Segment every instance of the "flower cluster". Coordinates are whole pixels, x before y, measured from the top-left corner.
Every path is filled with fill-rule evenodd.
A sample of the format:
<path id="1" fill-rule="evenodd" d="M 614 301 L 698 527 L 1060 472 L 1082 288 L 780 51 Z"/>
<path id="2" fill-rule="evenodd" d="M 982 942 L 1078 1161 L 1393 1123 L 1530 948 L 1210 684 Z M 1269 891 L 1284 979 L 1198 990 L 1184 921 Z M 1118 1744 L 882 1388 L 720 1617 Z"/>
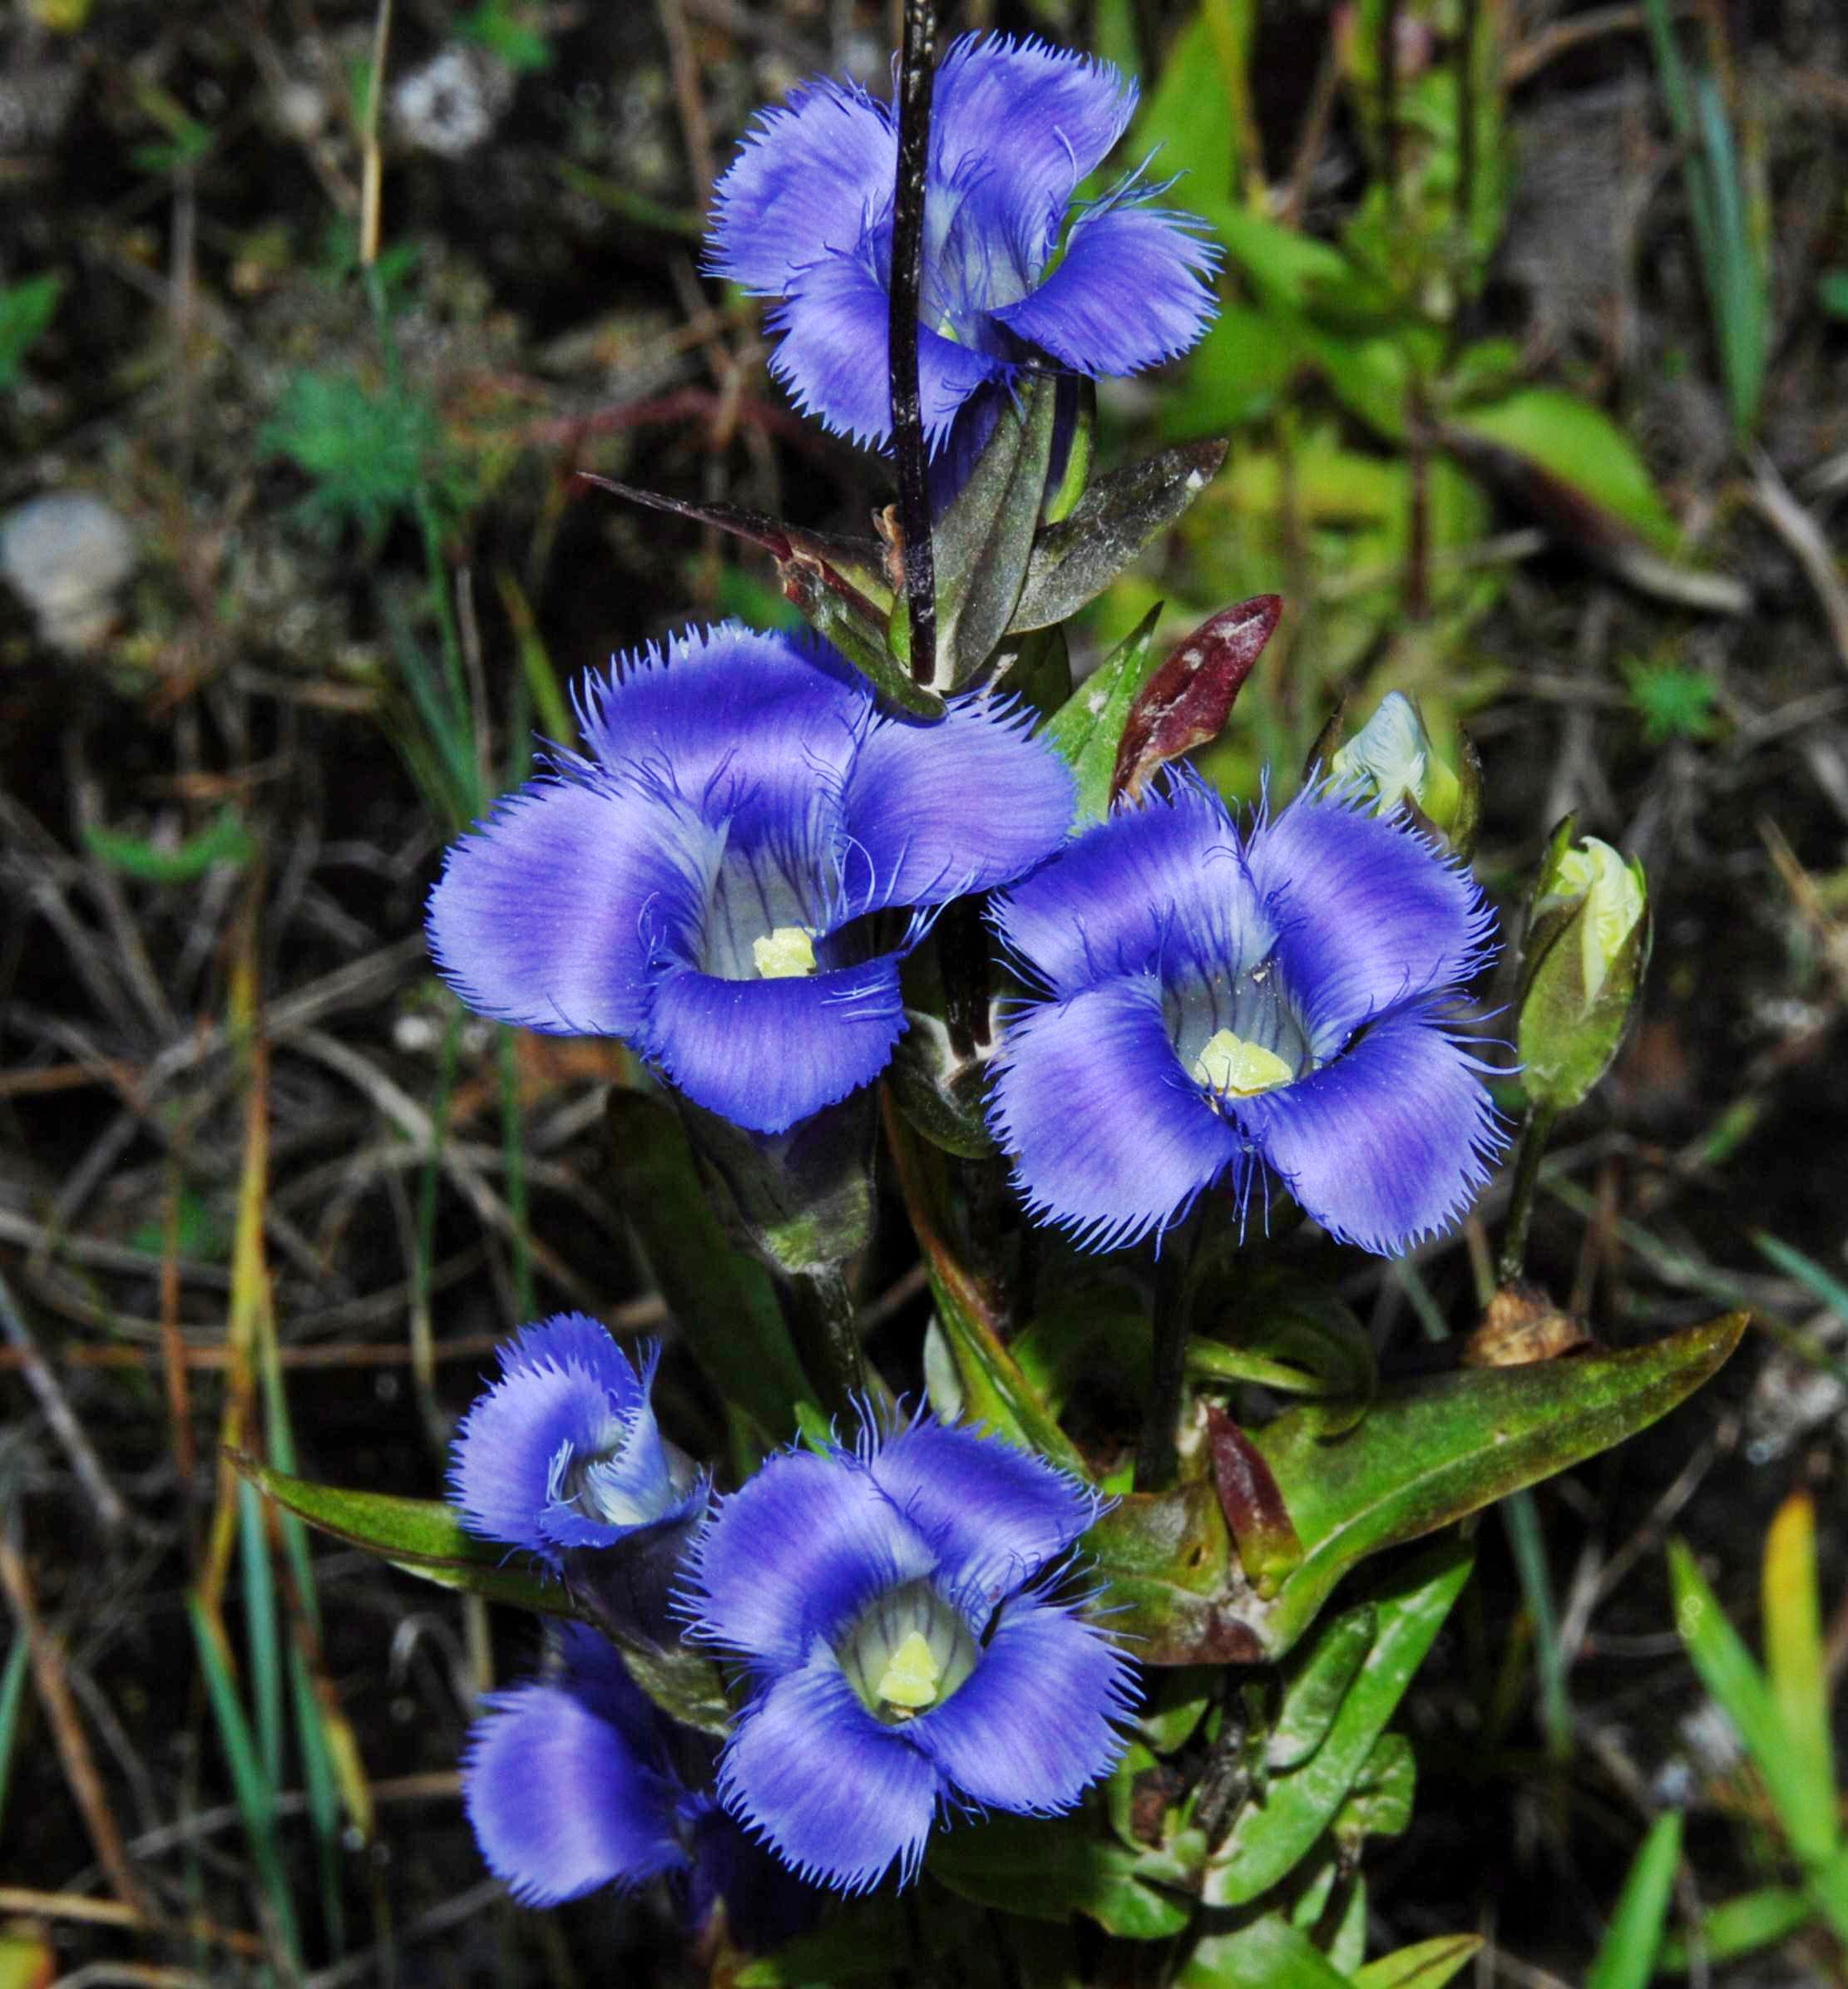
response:
<path id="1" fill-rule="evenodd" d="M 714 1893 L 724 1896 L 732 1924 L 788 1922 L 801 1903 L 765 1875 L 763 1855 L 738 1838 L 740 1827 L 803 1880 L 852 1892 L 871 1886 L 892 1865 L 913 1876 L 936 1815 L 946 1804 L 1046 1814 L 1070 1807 L 1122 1751 L 1116 1724 L 1134 1699 L 1129 1661 L 1060 1589 L 1071 1550 L 1100 1510 L 1098 1495 L 1034 1456 L 922 1415 L 887 1436 L 869 1425 L 857 1446 L 775 1456 L 689 1539 L 688 1516 L 705 1512 L 706 1487 L 658 1431 L 650 1398 L 658 1349 L 635 1368 L 593 1320 L 568 1315 L 526 1329 L 503 1353 L 501 1377 L 478 1399 L 457 1438 L 452 1484 L 467 1524 L 559 1567 L 565 1552 L 587 1591 L 633 1596 L 626 1567 L 665 1537 L 681 1578 L 673 1608 L 689 1636 L 740 1661 L 752 1695 L 715 1769 L 708 1743 L 663 1716 L 640 1692 L 603 1636 L 575 1624 L 565 1631 L 557 1676 L 496 1697 L 472 1735 L 465 1774 L 466 1804 L 485 1858 L 522 1899 L 541 1905 L 668 1873 L 691 1888 L 698 1917 Z M 650 1619 L 629 1618 L 625 1632 L 656 1648 L 674 1637 L 664 1589 Z M 1040 1716 L 1050 1694 L 1061 1716 Z"/>
<path id="2" fill-rule="evenodd" d="M 1153 205 L 1163 190 L 1133 175 L 1073 214 L 1076 190 L 1118 142 L 1135 109 L 1136 90 L 1111 67 L 1032 41 L 969 35 L 952 43 L 935 77 L 924 207 L 925 239 L 918 340 L 920 399 L 927 441 L 940 449 L 965 407 L 984 390 L 1006 387 L 1026 364 L 1046 360 L 1088 378 L 1132 373 L 1178 355 L 1199 339 L 1215 308 L 1206 276 L 1217 258 L 1188 218 Z M 851 85 L 818 79 L 761 116 L 739 156 L 715 188 L 712 264 L 716 272 L 778 303 L 769 323 L 781 338 L 771 364 L 801 408 L 864 444 L 890 439 L 888 316 L 897 155 L 897 112 Z"/>
<path id="3" fill-rule="evenodd" d="M 503 801 L 480 832 L 455 846 L 428 904 L 427 935 L 439 970 L 473 1009 L 542 1032 L 622 1037 L 695 1103 L 756 1133 L 779 1133 L 877 1077 L 904 1027 L 898 966 L 928 920 L 902 920 L 896 938 L 877 933 L 872 915 L 928 908 L 1015 879 L 1059 844 L 1072 817 L 1071 776 L 1012 707 L 977 693 L 956 700 L 934 725 L 881 712 L 867 683 L 821 641 L 723 624 L 620 659 L 610 679 L 589 680 L 577 702 L 589 753 L 556 752 L 549 771 Z"/>
<path id="4" fill-rule="evenodd" d="M 996 906 L 997 930 L 1044 994 L 1025 1004 L 1009 1025 L 990 1113 L 1029 1206 L 1094 1247 L 1115 1247 L 1169 1226 L 1218 1183 L 1243 1206 L 1267 1170 L 1332 1236 L 1384 1255 L 1401 1252 L 1459 1215 L 1504 1143 L 1473 1056 L 1445 1024 L 1463 984 L 1486 960 L 1493 919 L 1472 879 L 1399 818 L 1376 817 L 1348 792 L 1310 792 L 1242 836 L 1217 793 L 1183 777 L 1162 796 L 1099 825 Z"/>

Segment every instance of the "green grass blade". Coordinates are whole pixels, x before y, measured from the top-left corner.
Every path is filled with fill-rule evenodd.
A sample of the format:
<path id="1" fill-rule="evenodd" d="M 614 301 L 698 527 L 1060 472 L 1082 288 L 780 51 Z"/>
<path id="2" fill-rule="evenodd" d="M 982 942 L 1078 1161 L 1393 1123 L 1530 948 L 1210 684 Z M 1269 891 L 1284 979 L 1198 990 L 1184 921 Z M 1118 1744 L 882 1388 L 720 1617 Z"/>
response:
<path id="1" fill-rule="evenodd" d="M 1785 1725 L 1766 1681 L 1727 1617 L 1684 1542 L 1678 1539 L 1669 1542 L 1669 1568 L 1677 1627 L 1702 1683 L 1736 1729 L 1762 1776 L 1798 1858 L 1812 1865 L 1826 1858 L 1834 1843 L 1834 1818 L 1819 1819 L 1815 1813 L 1812 1777 Z"/>
<path id="2" fill-rule="evenodd" d="M 274 1582 L 262 1499 L 247 1480 L 239 1486 L 240 1562 L 252 1690 L 255 1705 L 258 1746 L 264 1777 L 273 1789 L 282 1781 L 284 1681 L 277 1627 Z"/>
<path id="3" fill-rule="evenodd" d="M 1531 1491 L 1524 1488 L 1510 1494 L 1500 1507 L 1520 1582 L 1524 1602 L 1534 1627 L 1535 1667 L 1541 1722 L 1549 1757 L 1558 1762 L 1569 1759 L 1573 1749 L 1574 1720 L 1567 1687 L 1564 1657 L 1559 1638 L 1559 1624 L 1537 1505 Z"/>
<path id="4" fill-rule="evenodd" d="M 1766 1670 L 1773 1701 L 1791 1740 L 1793 1757 L 1806 1771 L 1804 1835 L 1827 1846 L 1825 1858 L 1840 1843 L 1830 1713 L 1830 1697 L 1817 1577 L 1814 1503 L 1806 1493 L 1788 1497 L 1774 1517 L 1767 1533 L 1762 1575 L 1762 1601 Z M 1795 1843 L 1798 1827 L 1786 1819 Z"/>
<path id="5" fill-rule="evenodd" d="M 1585 1989 L 1644 1989 L 1653 1975 L 1664 1932 L 1682 1843 L 1683 1815 L 1678 1810 L 1658 1817 L 1643 1843 L 1628 1873 L 1608 1930 L 1586 1979 Z"/>
<path id="6" fill-rule="evenodd" d="M 280 1942 L 298 1972 L 301 1962 L 300 1940 L 276 1829 L 275 1789 L 265 1773 L 216 1632 L 198 1596 L 188 1594 L 187 1611 L 202 1671 L 257 1872 Z"/>
<path id="7" fill-rule="evenodd" d="M 323 1923 L 331 1952 L 338 1957 L 345 1945 L 344 1907 L 339 1868 L 341 1819 L 338 1782 L 322 1729 L 319 1705 L 306 1661 L 299 1648 L 292 1646 L 288 1656 L 294 1721 L 301 1756 L 308 1811 L 315 1841 Z"/>
<path id="8" fill-rule="evenodd" d="M 30 1666 L 31 1646 L 26 1635 L 17 1631 L 0 1678 L 0 1824 L 3 1824 L 6 1802 L 17 1727 L 24 1702 L 25 1689 Z"/>
<path id="9" fill-rule="evenodd" d="M 1697 1947 L 1709 1967 L 1722 1964 L 1777 1944 L 1807 1925 L 1812 1916 L 1811 1901 L 1802 1891 L 1786 1887 L 1768 1887 L 1725 1901 L 1703 1914 L 1699 1922 L 1697 1942 L 1675 1936 L 1664 1942 L 1658 1960 L 1661 1974 L 1688 1974 L 1692 1957 Z"/>

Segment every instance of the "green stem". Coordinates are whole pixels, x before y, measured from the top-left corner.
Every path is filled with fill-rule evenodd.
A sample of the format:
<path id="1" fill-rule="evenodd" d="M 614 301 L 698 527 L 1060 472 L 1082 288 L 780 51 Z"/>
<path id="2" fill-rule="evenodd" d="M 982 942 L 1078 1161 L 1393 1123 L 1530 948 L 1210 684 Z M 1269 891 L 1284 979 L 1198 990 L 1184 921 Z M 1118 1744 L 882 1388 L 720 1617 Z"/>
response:
<path id="1" fill-rule="evenodd" d="M 1552 1107 L 1538 1104 L 1531 1106 L 1523 1128 L 1498 1271 L 1499 1281 L 1504 1286 L 1519 1281 L 1524 1270 L 1529 1230 L 1538 1186 L 1540 1166 L 1557 1113 Z"/>
<path id="2" fill-rule="evenodd" d="M 827 1266 L 815 1271 L 785 1275 L 778 1281 L 798 1350 L 825 1409 L 832 1415 L 853 1420 L 867 1395 L 867 1379 L 857 1327 L 857 1307 L 845 1276 L 838 1266 Z"/>
<path id="3" fill-rule="evenodd" d="M 1257 1384 L 1295 1395 L 1321 1396 L 1332 1393 L 1326 1379 L 1291 1364 L 1235 1349 L 1213 1340 L 1194 1340 L 1184 1350 L 1185 1372 L 1201 1378 Z"/>
<path id="4" fill-rule="evenodd" d="M 1172 1483 L 1178 1468 L 1177 1435 L 1186 1377 L 1191 1272 L 1199 1232 L 1199 1218 L 1196 1213 L 1166 1236 L 1158 1260 L 1154 1317 L 1154 1356 L 1150 1391 L 1136 1464 L 1135 1487 L 1139 1492 L 1161 1490 Z"/>

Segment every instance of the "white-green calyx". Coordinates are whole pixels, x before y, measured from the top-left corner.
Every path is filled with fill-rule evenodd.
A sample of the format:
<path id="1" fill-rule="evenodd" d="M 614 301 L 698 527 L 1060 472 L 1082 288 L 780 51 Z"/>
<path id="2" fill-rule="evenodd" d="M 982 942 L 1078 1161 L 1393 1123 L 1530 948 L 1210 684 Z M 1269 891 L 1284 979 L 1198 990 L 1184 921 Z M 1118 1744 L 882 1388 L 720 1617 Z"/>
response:
<path id="1" fill-rule="evenodd" d="M 836 1649 L 843 1671 L 863 1704 L 884 1724 L 903 1724 L 945 1701 L 963 1684 L 974 1670 L 980 1653 L 961 1614 L 923 1579 L 903 1584 L 880 1597 L 862 1613 Z"/>

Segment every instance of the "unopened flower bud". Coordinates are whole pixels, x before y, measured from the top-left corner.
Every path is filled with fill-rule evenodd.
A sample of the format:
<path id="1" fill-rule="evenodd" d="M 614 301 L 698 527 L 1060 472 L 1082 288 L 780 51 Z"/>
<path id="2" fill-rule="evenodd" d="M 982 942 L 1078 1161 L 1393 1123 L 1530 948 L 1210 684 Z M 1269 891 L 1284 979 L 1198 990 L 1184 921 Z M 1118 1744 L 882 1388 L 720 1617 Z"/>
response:
<path id="1" fill-rule="evenodd" d="M 1386 815 L 1404 803 L 1452 842 L 1460 842 L 1473 826 L 1475 812 L 1472 767 L 1461 777 L 1438 755 L 1416 706 L 1401 692 L 1388 693 L 1366 724 L 1330 758 L 1329 770 L 1333 786 L 1370 797 L 1376 813 Z"/>
<path id="2" fill-rule="evenodd" d="M 1616 849 L 1594 837 L 1574 843 L 1570 817 L 1556 833 L 1543 862 L 1530 905 L 1517 1036 L 1525 1088 L 1534 1103 L 1559 1112 L 1580 1103 L 1610 1066 L 1627 1027 L 1648 957 L 1650 932 L 1644 873 L 1639 863 L 1627 863 Z"/>

